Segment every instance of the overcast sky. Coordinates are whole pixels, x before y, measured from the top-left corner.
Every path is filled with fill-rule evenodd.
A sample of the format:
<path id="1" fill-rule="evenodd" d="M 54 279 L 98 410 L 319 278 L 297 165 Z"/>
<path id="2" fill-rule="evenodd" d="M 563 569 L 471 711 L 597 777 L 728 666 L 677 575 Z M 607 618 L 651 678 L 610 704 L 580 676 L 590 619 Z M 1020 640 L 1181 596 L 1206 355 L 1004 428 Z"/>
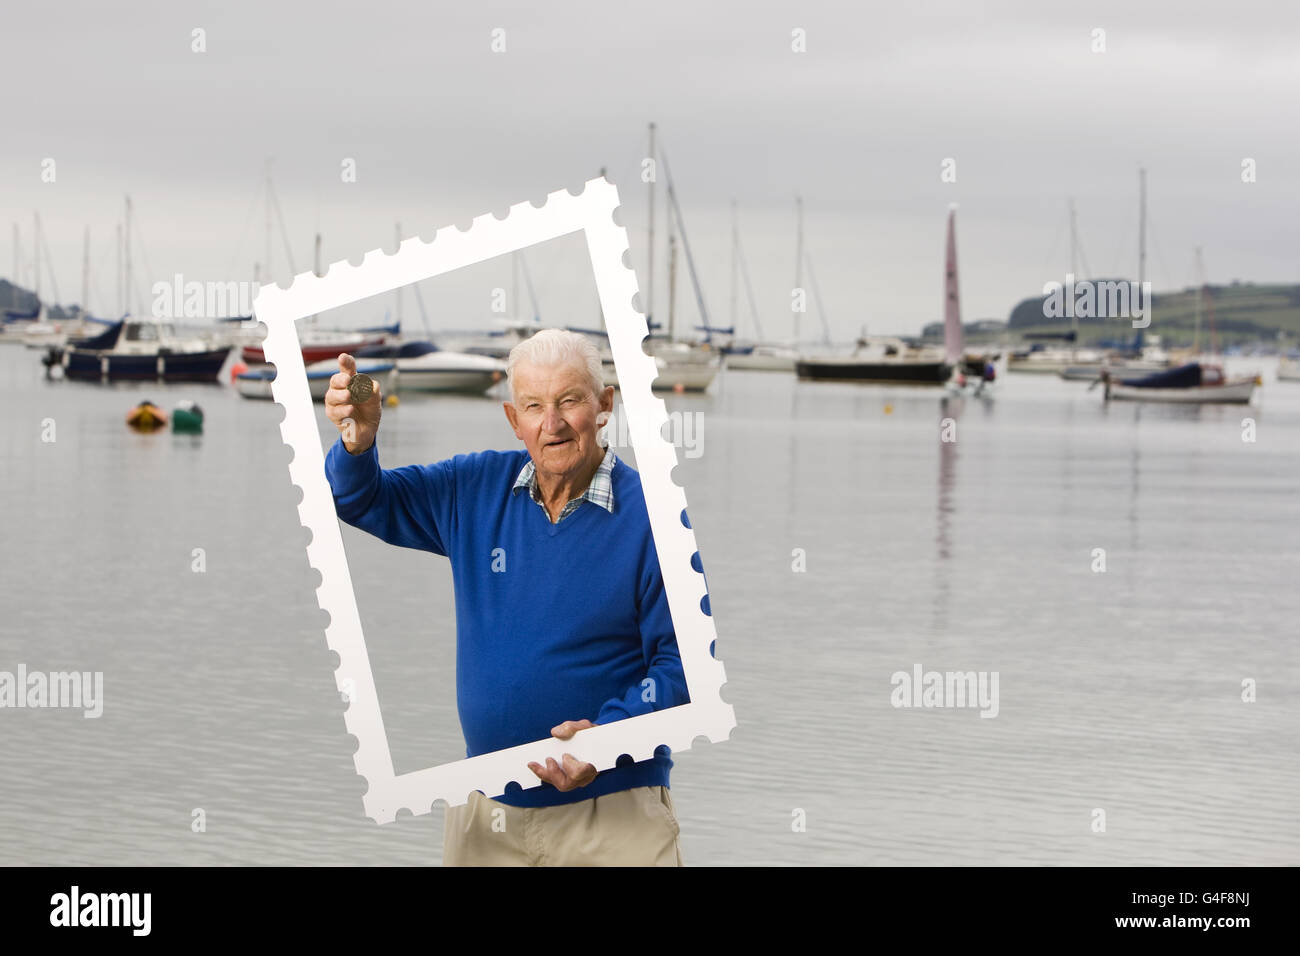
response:
<path id="1" fill-rule="evenodd" d="M 1290 3 L 955 3 L 912 4 L 514 2 L 328 3 L 59 2 L 7 4 L 0 70 L 5 144 L 0 154 L 0 275 L 12 272 L 11 222 L 22 228 L 22 269 L 30 270 L 33 210 L 42 216 L 62 301 L 80 299 L 83 229 L 92 231 L 93 311 L 114 312 L 113 234 L 126 192 L 134 199 L 146 263 L 136 262 L 140 288 L 179 271 L 189 280 L 247 279 L 265 244 L 262 211 L 253 204 L 269 158 L 299 272 L 310 268 L 313 234 L 322 231 L 327 262 L 391 244 L 396 220 L 412 235 L 581 182 L 605 167 L 624 195 L 634 261 L 644 283 L 646 194 L 639 176 L 648 120 L 660 124 L 710 310 L 725 321 L 729 302 L 730 202 L 735 198 L 765 330 L 788 336 L 794 268 L 794 195 L 804 196 L 807 244 L 837 339 L 859 330 L 913 332 L 942 316 L 941 268 L 946 211 L 956 201 L 963 318 L 998 318 L 1067 270 L 1066 199 L 1074 197 L 1084 255 L 1092 274 L 1135 276 L 1139 164 L 1149 169 L 1149 276 L 1158 290 L 1190 284 L 1197 245 L 1202 245 L 1209 280 L 1300 281 L 1299 12 Z M 591 304 L 538 257 L 533 263 L 544 320 L 590 324 Z M 440 300 L 435 324 L 460 327 L 488 313 L 488 291 L 464 286 L 463 301 Z M 696 317 L 683 270 L 678 301 L 691 325 Z M 278 279 L 289 274 L 278 234 L 272 262 Z M 956 160 L 956 183 L 940 181 L 944 159 Z M 341 163 L 356 160 L 357 182 L 342 182 Z M 42 161 L 55 159 L 56 182 L 42 183 Z M 1241 182 L 1246 158 L 1255 160 L 1257 182 Z M 206 53 L 192 52 L 194 29 L 205 30 Z M 791 50 L 794 30 L 805 30 L 806 53 Z M 505 52 L 491 50 L 495 28 L 504 29 Z M 1104 30 L 1105 52 L 1093 52 L 1095 29 Z"/>

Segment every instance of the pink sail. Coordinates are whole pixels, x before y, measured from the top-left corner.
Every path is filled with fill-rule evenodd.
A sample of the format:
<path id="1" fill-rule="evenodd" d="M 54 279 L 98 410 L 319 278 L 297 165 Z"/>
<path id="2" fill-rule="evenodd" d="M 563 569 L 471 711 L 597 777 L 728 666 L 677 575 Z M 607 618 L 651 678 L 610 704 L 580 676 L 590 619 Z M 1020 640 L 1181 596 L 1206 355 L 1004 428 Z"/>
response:
<path id="1" fill-rule="evenodd" d="M 959 301 L 956 254 L 955 231 L 955 210 L 950 210 L 948 222 L 945 275 L 945 361 L 950 365 L 959 366 L 962 360 L 963 350 L 963 340 Z"/>

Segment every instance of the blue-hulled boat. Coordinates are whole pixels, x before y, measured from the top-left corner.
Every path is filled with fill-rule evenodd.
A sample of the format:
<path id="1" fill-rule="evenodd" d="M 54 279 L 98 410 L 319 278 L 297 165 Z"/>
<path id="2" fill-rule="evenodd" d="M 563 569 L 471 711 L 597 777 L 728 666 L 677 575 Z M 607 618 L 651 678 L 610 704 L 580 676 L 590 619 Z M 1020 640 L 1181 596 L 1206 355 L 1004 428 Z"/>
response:
<path id="1" fill-rule="evenodd" d="M 180 338 L 170 323 L 126 318 L 110 323 L 100 333 L 70 342 L 67 346 L 50 347 L 43 361 L 49 371 L 59 366 L 67 377 L 85 380 L 148 380 L 186 382 L 216 381 L 231 350 L 229 346 L 213 348 L 207 340 Z"/>

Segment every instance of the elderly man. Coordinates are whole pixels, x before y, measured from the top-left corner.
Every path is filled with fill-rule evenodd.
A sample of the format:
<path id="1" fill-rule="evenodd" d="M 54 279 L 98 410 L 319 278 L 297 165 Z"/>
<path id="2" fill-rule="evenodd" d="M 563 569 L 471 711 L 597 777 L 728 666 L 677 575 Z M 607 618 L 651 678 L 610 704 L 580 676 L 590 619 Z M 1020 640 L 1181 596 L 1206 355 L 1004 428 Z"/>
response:
<path id="1" fill-rule="evenodd" d="M 685 681 L 639 475 L 599 442 L 597 433 L 613 409 L 613 387 L 603 387 L 600 356 L 588 339 L 576 333 L 549 328 L 514 347 L 506 369 L 512 401 L 504 402 L 505 416 L 526 450 L 474 452 L 431 464 L 380 469 L 376 443 L 382 403 L 380 392 L 355 405 L 347 388 L 357 368 L 351 355 L 342 354 L 325 399 L 327 414 L 342 432 L 325 460 L 339 519 L 391 543 L 449 557 L 453 571 L 457 622 L 457 704 L 469 758 L 552 736 L 567 740 L 582 729 L 688 702 Z M 668 788 L 672 762 L 665 746 L 650 760 L 623 763 L 602 773 L 565 753 L 563 763 L 529 764 L 542 786 L 487 797 L 475 791 L 468 804 L 448 809 L 444 831 L 444 863 L 453 865 L 681 865 L 677 824 Z"/>

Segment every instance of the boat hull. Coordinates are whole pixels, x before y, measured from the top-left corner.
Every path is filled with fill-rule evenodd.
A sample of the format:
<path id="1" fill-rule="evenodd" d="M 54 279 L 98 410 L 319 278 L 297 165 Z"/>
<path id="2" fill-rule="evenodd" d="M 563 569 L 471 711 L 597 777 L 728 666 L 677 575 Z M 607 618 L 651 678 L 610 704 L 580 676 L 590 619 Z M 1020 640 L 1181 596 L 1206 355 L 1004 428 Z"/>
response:
<path id="1" fill-rule="evenodd" d="M 877 384 L 905 384 L 925 386 L 942 386 L 949 380 L 954 367 L 943 361 L 907 362 L 802 359 L 796 363 L 796 372 L 799 380 L 872 383 Z"/>
<path id="2" fill-rule="evenodd" d="M 358 349 L 383 343 L 383 336 L 378 336 L 325 344 L 305 344 L 300 346 L 305 365 L 328 360 L 336 360 L 340 353 L 353 353 Z M 241 354 L 243 361 L 249 364 L 263 364 L 267 362 L 263 348 L 259 345 L 248 345 L 243 347 Z"/>
<path id="3" fill-rule="evenodd" d="M 407 370 L 402 368 L 399 363 L 397 380 L 402 391 L 447 392 L 464 392 L 479 393 L 487 391 L 503 378 L 501 373 L 492 371 L 454 370 L 433 370 L 429 369 Z"/>
<path id="4" fill-rule="evenodd" d="M 158 380 L 166 382 L 199 382 L 216 381 L 231 349 L 226 347 L 207 351 L 151 354 L 117 354 L 90 350 L 70 349 L 65 354 L 63 363 L 65 375 L 71 379 L 92 380 Z"/>
<path id="5" fill-rule="evenodd" d="M 731 369 L 739 369 L 773 371 L 793 371 L 798 360 L 796 354 L 785 355 L 760 352 L 756 351 L 748 353 L 733 353 L 726 356 L 725 365 Z"/>
<path id="6" fill-rule="evenodd" d="M 265 366 L 235 376 L 235 390 L 243 397 L 258 400 L 273 400 L 272 382 L 277 375 L 273 366 Z M 369 362 L 360 359 L 357 363 L 358 372 L 366 373 L 379 382 L 382 395 L 386 397 L 396 392 L 397 382 L 393 362 Z M 336 363 L 317 363 L 324 366 L 305 369 L 309 393 L 313 401 L 323 402 L 332 378 L 338 371 Z"/>
<path id="7" fill-rule="evenodd" d="M 484 393 L 505 378 L 505 364 L 497 359 L 475 354 L 436 351 L 420 356 L 396 359 L 397 375 L 397 387 L 404 391 Z"/>
<path id="8" fill-rule="evenodd" d="M 720 365 L 690 362 L 686 363 L 661 362 L 656 377 L 651 384 L 652 391 L 669 392 L 706 392 L 719 372 Z M 608 361 L 603 364 L 604 385 L 619 387 L 616 370 L 613 362 Z"/>
<path id="9" fill-rule="evenodd" d="M 1186 404 L 1248 404 L 1258 383 L 1252 378 L 1216 385 L 1209 385 L 1184 388 L 1141 388 L 1120 384 L 1109 384 L 1106 393 L 1107 400 L 1114 400 Z"/>

